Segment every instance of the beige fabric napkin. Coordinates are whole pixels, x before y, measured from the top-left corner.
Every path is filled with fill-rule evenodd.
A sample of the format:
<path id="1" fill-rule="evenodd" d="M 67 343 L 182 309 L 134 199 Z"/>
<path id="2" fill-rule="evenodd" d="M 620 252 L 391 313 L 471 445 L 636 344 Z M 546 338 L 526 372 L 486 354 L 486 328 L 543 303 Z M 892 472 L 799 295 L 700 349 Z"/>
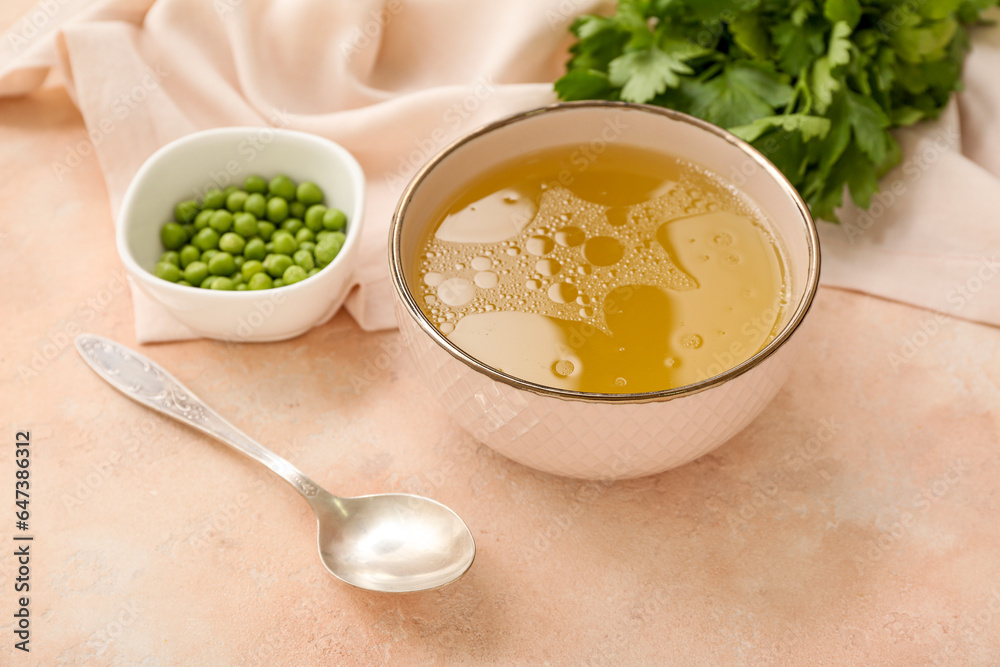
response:
<path id="1" fill-rule="evenodd" d="M 269 125 L 313 132 L 338 142 L 356 155 L 368 175 L 368 196 L 361 265 L 347 309 L 365 330 L 394 327 L 385 248 L 389 218 L 404 185 L 423 162 L 450 141 L 497 117 L 556 101 L 550 86 L 566 59 L 567 27 L 576 15 L 597 10 L 603 0 L 289 0 L 42 0 L 29 16 L 34 30 L 17 23 L 0 44 L 0 95 L 22 95 L 42 85 L 54 70 L 80 109 L 107 183 L 114 217 L 133 173 L 152 152 L 167 142 L 197 130 L 226 125 Z M 976 31 L 976 50 L 967 67 L 968 89 L 943 120 L 900 132 L 908 161 L 883 181 L 886 192 L 868 215 L 847 209 L 841 227 L 822 223 L 825 284 L 861 291 L 1000 326 L 1000 285 L 993 257 L 1000 259 L 1000 131 L 994 118 L 1000 110 L 1000 27 Z M 141 342 L 184 339 L 193 335 L 140 292 L 133 290 L 137 336 Z M 58 157 L 53 168 L 66 179 L 81 160 L 94 159 L 85 141 Z"/>

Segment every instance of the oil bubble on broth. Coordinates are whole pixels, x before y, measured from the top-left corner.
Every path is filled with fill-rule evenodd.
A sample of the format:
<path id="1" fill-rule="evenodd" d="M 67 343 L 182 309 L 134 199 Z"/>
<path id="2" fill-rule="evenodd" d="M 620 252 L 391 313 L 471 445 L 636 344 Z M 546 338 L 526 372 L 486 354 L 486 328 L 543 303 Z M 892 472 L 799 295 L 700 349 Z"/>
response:
<path id="1" fill-rule="evenodd" d="M 475 178 L 444 205 L 421 247 L 412 284 L 420 308 L 450 341 L 487 365 L 527 381 L 558 388 L 597 393 L 634 393 L 664 390 L 697 382 L 718 374 L 750 358 L 776 335 L 784 314 L 786 283 L 781 251 L 765 216 L 742 194 L 699 166 L 639 147 L 612 145 L 585 166 L 570 166 L 575 145 L 548 150 L 499 166 Z"/>

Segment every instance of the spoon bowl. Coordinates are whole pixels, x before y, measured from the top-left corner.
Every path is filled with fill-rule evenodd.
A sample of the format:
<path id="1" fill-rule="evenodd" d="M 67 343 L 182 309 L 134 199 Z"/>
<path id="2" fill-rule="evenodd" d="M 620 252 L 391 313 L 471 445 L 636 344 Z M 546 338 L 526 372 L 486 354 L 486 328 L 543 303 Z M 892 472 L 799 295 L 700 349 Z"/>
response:
<path id="1" fill-rule="evenodd" d="M 131 399 L 207 434 L 264 465 L 287 482 L 309 502 L 317 517 L 319 551 L 322 562 L 329 572 L 346 583 L 368 590 L 396 593 L 413 592 L 439 587 L 458 579 L 469 569 L 475 557 L 475 543 L 467 526 L 455 512 L 434 500 L 410 494 L 383 494 L 340 498 L 323 489 L 291 464 L 254 441 L 216 413 L 172 376 L 152 361 L 113 341 L 88 333 L 76 337 L 76 347 L 86 362 L 104 379 Z"/>
<path id="2" fill-rule="evenodd" d="M 409 494 L 383 494 L 341 499 L 326 493 L 312 505 L 317 509 L 319 553 L 324 565 L 334 576 L 357 587 L 388 592 L 403 592 L 436 588 L 457 579 L 470 567 L 475 554 L 475 545 L 471 534 L 464 524 L 449 508 L 431 499 Z"/>

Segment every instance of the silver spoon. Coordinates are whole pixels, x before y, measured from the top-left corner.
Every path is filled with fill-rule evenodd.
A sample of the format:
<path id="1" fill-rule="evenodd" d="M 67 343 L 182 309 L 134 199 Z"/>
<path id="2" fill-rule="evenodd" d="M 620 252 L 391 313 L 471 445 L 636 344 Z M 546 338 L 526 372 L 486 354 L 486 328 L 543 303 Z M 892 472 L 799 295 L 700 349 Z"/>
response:
<path id="1" fill-rule="evenodd" d="M 128 397 L 209 435 L 263 464 L 294 487 L 311 505 L 318 520 L 318 543 L 321 560 L 331 574 L 349 584 L 366 589 L 383 592 L 412 592 L 443 586 L 462 576 L 472 564 L 475 554 L 474 540 L 467 526 L 452 510 L 434 500 L 410 494 L 385 494 L 341 498 L 327 492 L 289 463 L 254 441 L 209 408 L 177 380 L 152 361 L 113 341 L 90 334 L 82 334 L 76 337 L 76 347 L 87 363 L 103 378 Z"/>

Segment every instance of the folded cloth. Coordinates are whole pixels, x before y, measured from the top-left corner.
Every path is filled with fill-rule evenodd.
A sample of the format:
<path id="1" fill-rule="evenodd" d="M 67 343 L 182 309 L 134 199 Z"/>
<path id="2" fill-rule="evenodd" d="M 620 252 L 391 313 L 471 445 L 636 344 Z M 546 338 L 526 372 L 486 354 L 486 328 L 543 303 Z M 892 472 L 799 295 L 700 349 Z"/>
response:
<path id="1" fill-rule="evenodd" d="M 385 248 L 390 213 L 410 176 L 438 149 L 474 128 L 505 115 L 554 102 L 551 81 L 560 74 L 570 40 L 566 29 L 575 17 L 607 5 L 605 0 L 184 0 L 45 0 L 4 36 L 0 64 L 0 96 L 22 95 L 40 86 L 55 72 L 81 111 L 92 144 L 72 147 L 52 165 L 60 178 L 70 178 L 73 168 L 93 151 L 104 172 L 114 219 L 130 180 L 144 160 L 163 144 L 197 130 L 230 125 L 276 126 L 312 132 L 340 143 L 357 157 L 369 178 L 360 266 L 346 308 L 365 330 L 394 327 Z M 974 33 L 974 51 L 966 67 L 967 89 L 941 120 L 899 132 L 906 161 L 883 181 L 883 191 L 867 213 L 846 205 L 840 226 L 821 222 L 825 284 L 857 290 L 1000 326 L 1000 285 L 993 253 L 1000 251 L 1000 158 L 989 147 L 999 146 L 1000 88 L 993 83 L 1000 66 L 1000 28 L 979 28 Z M 142 343 L 195 337 L 137 289 L 132 289 L 138 341 Z"/>

